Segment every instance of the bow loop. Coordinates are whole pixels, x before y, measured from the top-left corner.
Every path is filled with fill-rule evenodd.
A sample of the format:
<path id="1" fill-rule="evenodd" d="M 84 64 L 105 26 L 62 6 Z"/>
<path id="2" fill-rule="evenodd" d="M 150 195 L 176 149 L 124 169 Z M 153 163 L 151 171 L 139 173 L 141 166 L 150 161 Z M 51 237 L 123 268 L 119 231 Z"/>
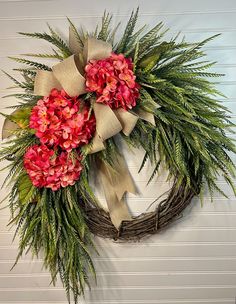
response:
<path id="1" fill-rule="evenodd" d="M 121 108 L 117 110 L 114 110 L 114 112 L 116 116 L 120 122 L 122 126 L 122 132 L 128 137 L 134 128 L 137 122 L 139 117 L 136 115 L 124 110 L 124 109 Z"/>
<path id="2" fill-rule="evenodd" d="M 110 56 L 112 51 L 112 45 L 104 41 L 91 37 L 89 37 L 85 42 L 83 52 L 83 56 L 86 63 L 90 60 L 99 60 L 104 59 Z"/>
<path id="3" fill-rule="evenodd" d="M 59 90 L 63 89 L 61 85 L 52 72 L 48 71 L 40 70 L 38 70 L 36 74 L 35 80 L 34 83 L 34 93 L 37 95 L 41 96 L 45 96 L 49 95 L 53 87 Z"/>
<path id="4" fill-rule="evenodd" d="M 81 68 L 80 62 L 76 56 L 72 55 L 56 65 L 52 67 L 53 73 L 54 75 L 68 95 L 74 97 L 72 96 L 77 96 L 86 93 L 85 86 L 85 79 L 81 73 L 80 71 L 82 67 Z"/>

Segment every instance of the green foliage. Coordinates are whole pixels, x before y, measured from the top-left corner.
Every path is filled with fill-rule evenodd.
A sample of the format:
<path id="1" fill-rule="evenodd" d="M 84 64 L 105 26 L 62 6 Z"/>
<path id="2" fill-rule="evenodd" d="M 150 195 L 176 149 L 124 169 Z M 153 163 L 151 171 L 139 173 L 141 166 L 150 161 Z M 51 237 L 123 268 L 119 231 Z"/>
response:
<path id="1" fill-rule="evenodd" d="M 45 40 L 50 43 L 56 47 L 57 47 L 58 51 L 56 54 L 60 53 L 63 58 L 69 57 L 72 54 L 66 42 L 49 26 L 48 25 L 50 33 L 50 34 L 43 32 L 45 33 L 26 33 L 20 32 L 19 34 L 32 38 L 42 39 Z"/>
<path id="2" fill-rule="evenodd" d="M 23 58 L 9 57 L 11 59 L 19 63 L 25 64 L 36 69 L 41 70 L 46 70 L 50 71 L 51 70 L 50 67 L 47 66 L 41 63 L 40 63 L 33 61 L 28 60 Z"/>
<path id="3" fill-rule="evenodd" d="M 124 53 L 126 50 L 126 46 L 130 41 L 131 38 L 132 40 L 132 34 L 133 34 L 136 23 L 137 22 L 138 14 L 139 9 L 138 9 L 134 12 L 133 10 L 132 12 L 129 20 L 127 24 L 122 37 L 120 41 L 117 46 L 115 51 L 118 53 Z"/>
<path id="4" fill-rule="evenodd" d="M 183 178 L 187 180 L 188 187 L 196 187 L 192 182 L 197 180 L 206 182 L 209 188 L 219 191 L 215 182 L 220 173 L 226 178 L 234 189 L 232 178 L 234 176 L 235 166 L 229 157 L 227 151 L 235 152 L 235 147 L 233 141 L 225 136 L 225 130 L 231 133 L 233 124 L 228 120 L 229 117 L 225 109 L 215 97 L 219 94 L 212 83 L 204 78 L 221 76 L 213 73 L 206 73 L 204 70 L 210 67 L 212 63 L 195 61 L 205 55 L 201 48 L 217 35 L 194 45 L 188 45 L 174 42 L 161 44 L 153 47 L 156 51 L 156 54 L 151 47 L 147 55 L 136 65 L 138 82 L 142 83 L 145 88 L 141 95 L 140 104 L 150 99 L 161 107 L 155 110 L 156 126 L 152 132 L 158 148 L 146 150 L 153 160 L 157 149 L 160 155 L 160 159 L 164 161 L 172 176 L 176 178 L 181 182 Z M 139 127 L 138 137 L 143 136 L 143 130 Z M 181 50 L 176 55 L 176 49 Z M 196 193 L 200 192 L 197 186 Z"/>
<path id="5" fill-rule="evenodd" d="M 154 166 L 154 170 L 150 180 L 157 174 L 160 162 L 164 163 L 171 176 L 178 180 L 179 185 L 183 180 L 187 181 L 187 187 L 194 187 L 197 195 L 205 184 L 211 189 L 222 193 L 216 183 L 218 176 L 222 175 L 235 191 L 233 180 L 235 173 L 235 165 L 229 157 L 228 152 L 236 152 L 233 140 L 226 136 L 226 131 L 232 134 L 234 125 L 230 122 L 227 109 L 217 100 L 217 96 L 223 96 L 208 79 L 212 77 L 219 77 L 223 75 L 206 71 L 216 63 L 198 59 L 207 56 L 202 49 L 206 44 L 219 36 L 217 34 L 198 43 L 188 43 L 184 41 L 177 42 L 178 35 L 169 42 L 161 41 L 167 30 L 163 29 L 163 23 L 159 23 L 142 36 L 143 28 L 135 32 L 138 10 L 132 13 L 121 39 L 117 44 L 115 52 L 123 52 L 127 56 L 131 56 L 134 62 L 134 67 L 138 83 L 141 84 L 140 99 L 137 107 L 154 114 L 156 123 L 156 127 L 140 120 L 129 137 L 123 136 L 128 144 L 135 147 L 143 147 L 146 152 L 141 168 L 149 157 Z M 107 149 L 101 154 L 109 163 L 114 153 Z"/>
<path id="6" fill-rule="evenodd" d="M 85 222 L 84 215 L 80 206 L 81 202 L 95 203 L 95 198 L 88 183 L 88 165 L 84 159 L 84 171 L 78 184 L 74 186 L 63 188 L 55 192 L 50 189 L 39 189 L 33 186 L 23 167 L 23 157 L 27 148 L 38 142 L 35 136 L 31 134 L 28 130 L 21 130 L 17 136 L 7 142 L 0 152 L 0 160 L 7 160 L 11 162 L 6 168 L 10 171 L 4 183 L 10 182 L 12 187 L 9 197 L 9 204 L 12 214 L 12 219 L 10 224 L 17 224 L 16 234 L 20 235 L 19 250 L 15 265 L 24 252 L 31 250 L 33 254 L 37 256 L 40 252 L 44 252 L 44 265 L 51 272 L 53 285 L 59 275 L 67 292 L 68 301 L 70 302 L 71 293 L 76 304 L 79 295 L 84 294 L 85 285 L 89 286 L 88 275 L 89 271 L 95 277 L 95 271 L 90 253 L 95 251 L 89 230 Z M 74 150 L 71 157 L 73 157 Z"/>
<path id="7" fill-rule="evenodd" d="M 20 176 L 19 177 L 18 185 L 19 197 L 19 201 L 23 204 L 32 203 L 34 198 L 35 198 L 36 193 L 38 192 L 36 187 L 33 186 L 30 180 L 28 175 L 25 173 L 24 173 Z"/>
<path id="8" fill-rule="evenodd" d="M 68 21 L 75 37 L 81 48 L 83 48 L 84 44 L 84 42 L 83 38 L 82 38 L 80 33 L 79 32 L 76 28 L 75 26 L 69 18 L 67 18 Z"/>
<path id="9" fill-rule="evenodd" d="M 97 35 L 97 39 L 101 39 L 102 40 L 107 41 L 108 38 L 110 33 L 110 25 L 112 18 L 112 17 L 108 12 L 107 14 L 105 10 L 103 17 L 102 18 L 102 23 L 101 28 L 98 34 Z"/>
<path id="10" fill-rule="evenodd" d="M 18 125 L 23 129 L 29 127 L 29 118 L 31 111 L 31 107 L 23 107 L 25 108 L 18 109 L 15 111 L 10 115 L 8 115 L 8 119 L 9 119 L 14 122 Z"/>
<path id="11" fill-rule="evenodd" d="M 54 50 L 54 54 L 40 53 L 39 54 L 33 53 L 28 53 L 22 55 L 24 56 L 33 57 L 45 59 L 54 59 L 63 60 L 63 56 L 58 54 L 54 49 L 53 52 Z"/>
<path id="12" fill-rule="evenodd" d="M 18 233 L 20 235 L 19 250 L 16 263 L 25 251 L 31 250 L 33 254 L 37 256 L 42 250 L 44 255 L 44 265 L 51 273 L 53 285 L 59 275 L 64 285 L 69 303 L 72 290 L 74 297 L 74 301 L 77 303 L 79 295 L 84 294 L 85 284 L 89 285 L 87 274 L 90 271 L 95 277 L 95 271 L 92 260 L 90 256 L 90 251 L 93 250 L 93 246 L 90 233 L 85 223 L 84 218 L 78 203 L 77 193 L 75 187 L 69 187 L 55 192 L 49 189 L 40 190 L 37 196 L 37 202 L 30 201 L 24 204 L 16 198 L 15 201 L 10 200 L 10 203 L 18 206 L 17 213 L 12 219 L 11 224 L 16 224 Z"/>

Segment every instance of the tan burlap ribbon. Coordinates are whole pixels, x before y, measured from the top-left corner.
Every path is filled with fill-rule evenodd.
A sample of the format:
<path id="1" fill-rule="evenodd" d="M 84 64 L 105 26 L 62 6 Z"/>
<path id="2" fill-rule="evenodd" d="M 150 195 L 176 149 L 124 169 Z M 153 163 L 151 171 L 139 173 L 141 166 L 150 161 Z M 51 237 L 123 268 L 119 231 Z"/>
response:
<path id="1" fill-rule="evenodd" d="M 84 68 L 88 61 L 93 59 L 97 60 L 109 57 L 112 51 L 112 46 L 108 43 L 91 37 L 87 39 L 82 50 L 82 48 L 70 27 L 69 40 L 69 45 L 73 55 L 65 59 L 61 62 L 53 66 L 51 71 L 38 70 L 35 78 L 34 89 L 35 94 L 41 96 L 46 96 L 50 94 L 51 89 L 55 88 L 59 90 L 63 88 L 69 96 L 77 96 L 86 93 L 84 72 Z M 113 169 L 109 168 L 105 163 L 100 163 L 98 175 L 102 182 L 111 218 L 113 223 L 118 230 L 122 221 L 131 219 L 128 209 L 124 202 L 123 198 L 124 192 L 130 192 L 135 193 L 135 187 L 123 157 L 119 156 L 118 160 L 115 164 Z M 93 102 L 93 108 L 96 119 L 96 132 L 92 142 L 90 153 L 94 153 L 105 149 L 104 142 L 108 139 L 122 131 L 125 135 L 129 136 L 136 124 L 139 117 L 155 125 L 153 114 L 143 111 L 136 112 L 131 113 L 122 109 L 112 110 L 109 106 L 99 103 Z M 3 138 L 6 138 L 6 129 L 4 124 L 3 133 Z"/>
<path id="2" fill-rule="evenodd" d="M 19 126 L 14 122 L 8 119 L 5 119 L 3 124 L 2 131 L 2 139 L 4 139 L 10 137 L 17 128 L 19 128 Z M 18 112 L 17 111 L 17 110 L 12 113 L 13 115 Z"/>
<path id="3" fill-rule="evenodd" d="M 128 207 L 124 199 L 124 193 L 129 192 L 135 194 L 136 192 L 136 188 L 128 169 L 123 156 L 118 155 L 116 161 L 115 159 L 113 168 L 103 162 L 104 161 L 99 160 L 97 164 L 98 172 L 97 178 L 99 179 L 102 185 L 104 192 L 110 216 L 112 222 L 118 230 L 123 220 L 132 220 Z"/>

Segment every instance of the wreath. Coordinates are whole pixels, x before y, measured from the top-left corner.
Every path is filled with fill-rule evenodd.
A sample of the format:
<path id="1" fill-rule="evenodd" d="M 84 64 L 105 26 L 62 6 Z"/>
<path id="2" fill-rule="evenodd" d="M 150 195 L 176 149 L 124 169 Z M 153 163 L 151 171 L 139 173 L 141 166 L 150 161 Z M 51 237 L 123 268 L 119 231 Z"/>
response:
<path id="1" fill-rule="evenodd" d="M 119 26 L 111 28 L 112 15 L 104 13 L 100 27 L 91 33 L 76 28 L 69 18 L 69 39 L 68 44 L 49 26 L 49 33 L 19 33 L 28 37 L 46 40 L 53 45 L 52 54 L 25 54 L 42 59 L 54 59 L 58 62 L 51 67 L 41 63 L 23 58 L 10 58 L 26 67 L 14 69 L 23 76 L 22 82 L 6 73 L 23 92 L 6 96 L 21 99 L 11 115 L 4 114 L 3 138 L 8 138 L 0 152 L 1 160 L 6 160 L 9 172 L 3 185 L 12 185 L 8 196 L 11 218 L 10 224 L 17 224 L 16 233 L 20 236 L 17 262 L 24 252 L 30 250 L 36 256 L 42 251 L 44 255 L 44 265 L 51 273 L 53 284 L 60 275 L 69 301 L 71 293 L 75 302 L 89 284 L 88 273 L 96 274 L 90 252 L 95 250 L 92 234 L 117 240 L 135 240 L 157 232 L 178 217 L 194 196 L 201 195 L 206 184 L 212 194 L 215 190 L 225 195 L 216 183 L 218 176 L 222 175 L 236 193 L 232 179 L 235 175 L 235 166 L 227 152 L 236 152 L 233 140 L 225 135 L 233 132 L 228 111 L 217 99 L 221 94 L 207 78 L 222 76 L 218 74 L 206 72 L 214 63 L 202 60 L 205 55 L 202 47 L 218 35 L 197 43 L 189 43 L 176 37 L 167 42 L 162 39 L 165 33 L 162 22 L 146 33 L 144 27 L 134 31 L 138 15 L 138 9 L 131 14 L 120 41 L 115 41 L 115 34 Z M 144 149 L 145 153 L 139 169 L 149 160 L 154 167 L 149 182 L 158 173 L 161 165 L 168 171 L 168 178 L 173 180 L 173 185 L 166 198 L 161 201 L 153 212 L 144 213 L 136 217 L 131 216 L 124 198 L 126 192 L 136 193 L 136 188 L 117 140 L 117 135 L 131 147 Z M 102 183 L 109 211 L 102 209 L 91 187 L 90 180 L 91 173 Z"/>

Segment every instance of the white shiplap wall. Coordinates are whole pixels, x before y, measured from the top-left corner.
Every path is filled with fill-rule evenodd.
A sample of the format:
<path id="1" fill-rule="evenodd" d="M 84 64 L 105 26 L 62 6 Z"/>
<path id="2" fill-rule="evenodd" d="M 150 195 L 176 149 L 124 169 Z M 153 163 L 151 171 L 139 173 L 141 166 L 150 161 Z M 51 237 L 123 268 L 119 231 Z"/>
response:
<path id="1" fill-rule="evenodd" d="M 227 191 L 230 199 L 225 199 L 215 194 L 214 204 L 210 203 L 209 196 L 206 190 L 204 205 L 202 209 L 197 198 L 184 214 L 183 218 L 162 233 L 137 244 L 118 244 L 100 239 L 96 241 L 101 256 L 94 258 L 98 275 L 98 284 L 91 292 L 86 294 L 86 300 L 81 300 L 81 303 L 114 304 L 146 304 L 169 303 L 234 304 L 236 295 L 236 201 L 223 180 L 219 180 L 218 184 Z M 211 0 L 139 0 L 121 1 L 107 0 L 66 0 L 0 0 L 0 68 L 8 71 L 15 65 L 5 57 L 30 52 L 47 51 L 48 45 L 43 42 L 17 36 L 16 31 L 44 31 L 48 22 L 66 35 L 67 29 L 65 16 L 70 17 L 77 25 L 81 23 L 87 28 L 92 29 L 105 9 L 114 13 L 114 21 L 125 20 L 132 8 L 140 6 L 140 24 L 146 23 L 152 25 L 157 21 L 163 20 L 170 29 L 169 37 L 180 31 L 190 40 L 200 40 L 220 31 L 223 35 L 207 46 L 209 59 L 219 61 L 213 71 L 227 74 L 217 86 L 229 97 L 224 102 L 234 114 L 234 122 L 236 114 L 236 2 L 232 0 L 219 1 Z M 67 303 L 60 282 L 56 288 L 49 286 L 50 278 L 48 273 L 42 269 L 42 260 L 31 261 L 30 256 L 25 256 L 11 273 L 10 269 L 17 253 L 17 242 L 11 243 L 13 232 L 5 228 L 9 218 L 8 209 L 0 211 L 0 304 L 26 303 L 31 304 Z M 157 191 L 155 185 L 145 188 L 146 173 L 137 177 L 138 151 L 136 151 L 136 161 L 132 154 L 127 154 L 130 169 L 142 191 L 139 198 L 129 197 L 129 205 L 134 213 L 142 212 L 154 198 Z M 5 88 L 11 84 L 1 73 L 0 78 L 0 98 L 6 94 Z M 3 99 L 0 105 L 0 109 L 15 101 Z M 1 173 L 0 180 L 4 177 L 6 173 Z M 2 189 L 1 198 L 5 195 Z"/>

